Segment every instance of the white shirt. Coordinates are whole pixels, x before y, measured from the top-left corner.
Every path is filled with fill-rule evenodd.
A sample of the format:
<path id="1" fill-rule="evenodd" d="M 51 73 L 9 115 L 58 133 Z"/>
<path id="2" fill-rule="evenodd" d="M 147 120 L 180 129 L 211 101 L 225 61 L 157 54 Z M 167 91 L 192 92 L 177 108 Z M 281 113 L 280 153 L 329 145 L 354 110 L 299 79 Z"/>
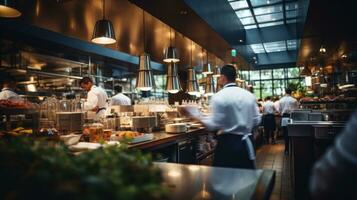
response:
<path id="1" fill-rule="evenodd" d="M 276 111 L 279 111 L 280 104 L 279 100 L 278 100 L 274 102 L 274 106 Z"/>
<path id="2" fill-rule="evenodd" d="M 99 109 L 104 108 L 106 108 L 101 110 L 96 114 L 97 119 L 99 117 L 103 117 L 105 113 L 105 109 L 108 107 L 107 102 L 108 97 L 107 94 L 103 88 L 93 85 L 87 95 L 87 99 L 85 103 L 84 104 L 84 110 L 89 111 L 90 111 L 96 107 L 98 106 Z"/>
<path id="3" fill-rule="evenodd" d="M 258 125 L 261 120 L 261 116 L 257 105 L 255 96 L 248 91 L 238 87 L 236 87 L 234 83 L 229 83 L 224 86 L 224 88 L 214 95 L 212 97 L 211 101 L 212 115 L 208 117 L 201 118 L 202 122 L 209 130 L 221 130 L 226 133 L 231 133 L 235 134 L 244 135 L 250 134 L 254 126 Z"/>
<path id="4" fill-rule="evenodd" d="M 290 114 L 291 112 L 292 111 L 298 109 L 298 101 L 294 98 L 289 95 L 287 95 L 285 96 L 279 100 L 279 112 L 282 114 Z"/>
<path id="5" fill-rule="evenodd" d="M 263 103 L 263 113 L 266 114 L 274 114 L 276 110 L 275 109 L 274 103 L 271 101 L 269 100 Z"/>
<path id="6" fill-rule="evenodd" d="M 131 105 L 131 99 L 125 95 L 121 93 L 118 93 L 118 94 L 112 97 L 111 100 L 111 105 Z"/>
<path id="7" fill-rule="evenodd" d="M 20 100 L 21 98 L 18 94 L 14 92 L 9 88 L 3 88 L 0 93 L 0 100 Z"/>

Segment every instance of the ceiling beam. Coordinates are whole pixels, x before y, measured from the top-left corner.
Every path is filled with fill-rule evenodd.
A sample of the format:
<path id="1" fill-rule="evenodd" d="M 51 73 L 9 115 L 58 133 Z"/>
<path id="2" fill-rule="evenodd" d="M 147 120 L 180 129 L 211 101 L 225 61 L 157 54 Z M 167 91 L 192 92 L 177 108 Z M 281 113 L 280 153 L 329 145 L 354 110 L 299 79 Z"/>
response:
<path id="1" fill-rule="evenodd" d="M 276 26 L 266 27 L 258 29 L 252 29 L 246 30 L 246 44 L 254 44 L 259 43 L 270 42 L 286 40 L 298 39 L 297 36 L 297 31 L 296 24 L 292 24 L 280 25 Z"/>

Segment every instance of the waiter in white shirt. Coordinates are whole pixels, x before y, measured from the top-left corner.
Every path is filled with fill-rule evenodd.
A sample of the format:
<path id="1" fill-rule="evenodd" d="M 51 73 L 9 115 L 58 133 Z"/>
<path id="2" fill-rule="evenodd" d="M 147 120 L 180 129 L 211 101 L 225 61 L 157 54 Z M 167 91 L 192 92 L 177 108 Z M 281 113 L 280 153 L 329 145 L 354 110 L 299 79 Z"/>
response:
<path id="1" fill-rule="evenodd" d="M 21 100 L 22 98 L 16 93 L 15 92 L 15 83 L 13 81 L 6 79 L 3 82 L 3 87 L 0 93 L 0 100 Z"/>
<path id="2" fill-rule="evenodd" d="M 197 112 L 193 112 L 193 110 L 188 108 L 184 110 L 190 115 L 202 122 L 206 126 L 208 130 L 221 132 L 217 137 L 218 143 L 214 153 L 213 166 L 226 167 L 244 168 L 255 169 L 255 154 L 252 142 L 252 129 L 260 123 L 261 119 L 255 97 L 253 94 L 246 90 L 238 87 L 235 82 L 236 76 L 236 69 L 230 65 L 224 65 L 221 70 L 221 75 L 219 79 L 220 84 L 224 85 L 223 89 L 213 95 L 211 101 L 212 115 L 208 117 L 203 117 Z"/>
<path id="3" fill-rule="evenodd" d="M 270 98 L 269 96 L 265 98 L 265 102 L 263 104 L 263 112 L 264 116 L 263 120 L 264 126 L 264 131 L 266 136 L 266 140 L 268 144 L 269 142 L 270 137 L 273 144 L 275 144 L 274 132 L 276 127 L 275 124 L 275 112 L 276 112 L 274 104 L 271 100 L 271 96 Z"/>
<path id="4" fill-rule="evenodd" d="M 107 106 L 107 101 L 108 97 L 104 89 L 100 87 L 98 87 L 94 85 L 92 80 L 88 77 L 85 77 L 81 79 L 80 84 L 81 88 L 88 92 L 86 101 L 84 104 L 84 110 L 88 111 L 92 111 L 96 113 L 95 120 L 99 120 L 99 119 L 104 117 Z"/>
<path id="5" fill-rule="evenodd" d="M 114 89 L 117 94 L 111 98 L 111 105 L 131 105 L 131 99 L 122 93 L 122 87 L 120 85 L 116 85 L 115 84 Z"/>
<path id="6" fill-rule="evenodd" d="M 298 109 L 298 101 L 294 98 L 291 95 L 292 92 L 290 88 L 286 88 L 285 92 L 285 96 L 283 97 L 279 100 L 279 112 L 282 116 L 282 121 L 281 125 L 283 129 L 283 132 L 285 144 L 285 154 L 288 154 L 289 148 L 289 142 L 287 126 L 287 122 L 290 118 L 291 111 Z"/>

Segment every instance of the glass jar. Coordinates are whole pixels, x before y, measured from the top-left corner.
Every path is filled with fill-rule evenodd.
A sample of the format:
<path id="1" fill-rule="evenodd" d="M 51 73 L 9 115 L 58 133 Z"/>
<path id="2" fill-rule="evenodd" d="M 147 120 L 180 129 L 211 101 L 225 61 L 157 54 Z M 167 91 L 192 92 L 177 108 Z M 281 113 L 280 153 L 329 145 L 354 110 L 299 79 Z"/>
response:
<path id="1" fill-rule="evenodd" d="M 59 101 L 59 112 L 71 112 L 71 102 L 70 100 L 66 100 L 68 99 L 64 96 L 63 96 L 62 100 Z"/>
<path id="2" fill-rule="evenodd" d="M 94 123 L 89 126 L 89 142 L 103 142 L 105 139 L 103 129 L 103 124 L 99 123 Z"/>

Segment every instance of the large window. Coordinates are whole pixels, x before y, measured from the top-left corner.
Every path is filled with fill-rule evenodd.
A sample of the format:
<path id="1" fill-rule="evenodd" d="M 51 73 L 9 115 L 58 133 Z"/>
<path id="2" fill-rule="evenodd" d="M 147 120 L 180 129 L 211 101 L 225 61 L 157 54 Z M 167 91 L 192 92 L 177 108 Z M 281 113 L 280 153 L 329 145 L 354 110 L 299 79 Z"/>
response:
<path id="1" fill-rule="evenodd" d="M 245 80 L 253 81 L 254 85 L 253 86 L 253 92 L 257 98 L 264 98 L 268 96 L 279 96 L 283 95 L 286 87 L 292 84 L 295 85 L 300 84 L 304 85 L 304 80 L 300 75 L 300 69 L 296 67 L 294 68 L 286 68 L 268 69 L 260 70 L 242 71 L 243 76 L 246 77 Z"/>

